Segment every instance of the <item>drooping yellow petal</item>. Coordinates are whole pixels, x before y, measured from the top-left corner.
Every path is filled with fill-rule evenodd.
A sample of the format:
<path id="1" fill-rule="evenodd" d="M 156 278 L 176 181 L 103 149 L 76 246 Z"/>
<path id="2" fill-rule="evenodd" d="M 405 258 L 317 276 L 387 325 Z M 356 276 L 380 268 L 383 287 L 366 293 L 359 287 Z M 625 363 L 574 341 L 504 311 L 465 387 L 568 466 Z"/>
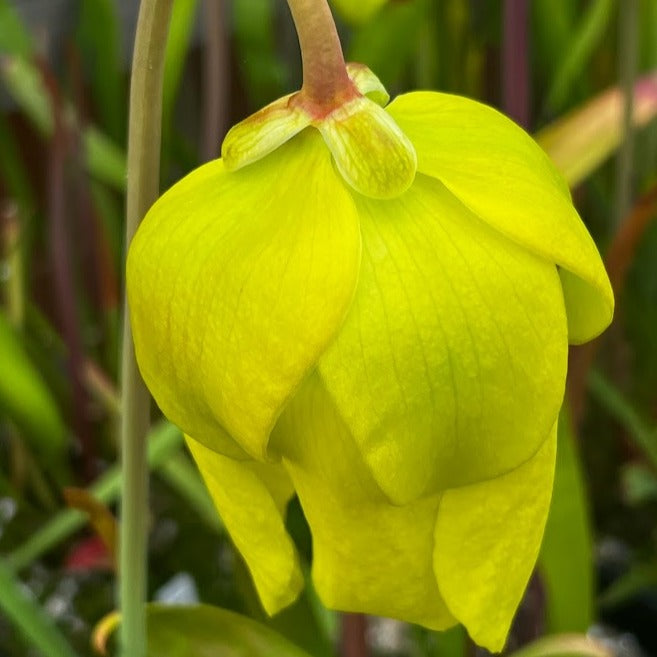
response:
<path id="1" fill-rule="evenodd" d="M 437 629 L 443 629 L 456 623 L 440 598 L 432 570 L 433 535 L 439 494 L 403 507 L 392 506 L 372 479 L 351 436 L 337 414 L 330 398 L 316 375 L 312 375 L 285 410 L 273 433 L 272 444 L 284 454 L 283 463 L 290 473 L 312 531 L 313 541 L 313 580 L 323 603 L 332 608 L 377 614 L 418 623 Z"/>
<path id="2" fill-rule="evenodd" d="M 301 590 L 304 582 L 295 547 L 285 528 L 284 521 L 286 504 L 294 493 L 290 479 L 281 465 L 260 463 L 253 461 L 237 461 L 214 452 L 195 440 L 187 437 L 187 444 L 197 464 L 218 511 L 233 541 L 245 560 L 265 609 L 269 614 L 273 614 L 293 602 Z"/>
<path id="3" fill-rule="evenodd" d="M 332 166 L 330 154 L 315 130 L 308 130 L 265 158 L 236 172 L 227 172 L 221 160 L 195 170 L 160 198 L 148 213 L 130 249 L 128 260 L 128 291 L 137 356 L 142 375 L 163 412 L 189 435 L 223 453 L 244 458 L 242 449 L 256 458 L 265 458 L 268 435 L 285 402 L 334 337 L 350 305 L 358 277 L 360 257 L 360 236 L 356 212 L 348 190 Z M 231 450 L 227 433 L 236 441 Z"/>
<path id="4" fill-rule="evenodd" d="M 511 121 L 491 108 L 466 98 L 433 92 L 415 92 L 398 97 L 386 108 L 414 144 L 418 154 L 418 170 L 437 178 L 479 217 L 510 238 L 542 257 L 554 262 L 571 273 L 564 276 L 564 293 L 568 315 L 569 336 L 572 343 L 581 343 L 598 335 L 612 320 L 614 302 L 610 284 L 596 247 L 572 205 L 565 182 L 545 154 L 530 137 Z"/>
<path id="5" fill-rule="evenodd" d="M 357 198 L 363 237 L 363 254 L 358 291 L 345 324 L 319 363 L 319 372 L 380 487 L 397 503 L 404 503 L 426 493 L 471 483 L 510 471 L 528 459 L 546 439 L 561 404 L 566 372 L 567 328 L 561 287 L 555 266 L 525 251 L 473 215 L 438 180 L 418 174 L 413 187 L 398 199 L 384 202 Z"/>
<path id="6" fill-rule="evenodd" d="M 443 495 L 438 513 L 435 535 L 434 569 L 440 590 L 451 612 L 464 625 L 475 642 L 494 652 L 502 649 L 512 621 L 536 561 L 549 509 L 555 465 L 556 443 L 556 422 L 549 438 L 534 457 L 514 471 L 500 478 L 449 491 Z"/>

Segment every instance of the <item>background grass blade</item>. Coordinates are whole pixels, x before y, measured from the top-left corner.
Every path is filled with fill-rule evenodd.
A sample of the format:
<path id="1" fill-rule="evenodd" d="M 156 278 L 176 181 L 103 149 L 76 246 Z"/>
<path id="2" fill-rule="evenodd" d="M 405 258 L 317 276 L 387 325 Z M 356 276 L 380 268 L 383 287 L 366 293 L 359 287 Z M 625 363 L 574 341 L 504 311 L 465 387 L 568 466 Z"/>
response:
<path id="1" fill-rule="evenodd" d="M 68 433 L 58 408 L 48 388 L 22 346 L 20 339 L 2 311 L 0 311 L 0 362 L 12 371 L 12 377 L 0 376 L 0 412 L 10 419 L 19 430 L 33 450 L 47 459 L 53 469 L 61 475 L 65 469 L 66 451 L 68 447 Z"/>
<path id="2" fill-rule="evenodd" d="M 28 643 L 37 648 L 43 657 L 76 657 L 76 654 L 45 611 L 7 567 L 4 563 L 0 562 L 0 608 L 20 631 Z"/>
<path id="3" fill-rule="evenodd" d="M 74 509 L 66 509 L 55 515 L 52 519 L 5 559 L 6 565 L 14 571 L 20 571 L 41 556 L 64 540 L 87 523 L 87 515 Z M 157 468 L 183 445 L 183 439 L 179 429 L 167 422 L 161 422 L 151 430 L 148 443 L 148 460 L 150 468 Z M 106 505 L 116 501 L 120 490 L 121 478 L 119 466 L 114 466 L 106 471 L 89 489 L 90 494 Z"/>
<path id="4" fill-rule="evenodd" d="M 539 571 L 546 590 L 547 618 L 548 629 L 555 633 L 579 631 L 583 632 L 587 630 L 594 618 L 593 601 L 593 578 L 594 574 L 593 545 L 585 487 L 574 434 L 568 411 L 563 409 L 559 421 L 557 459 L 552 501 L 538 564 Z"/>
<path id="5" fill-rule="evenodd" d="M 543 128 L 534 136 L 558 167 L 571 187 L 575 187 L 592 174 L 621 144 L 623 137 L 622 123 L 623 109 L 623 100 L 621 90 L 615 87 L 606 91 Z M 635 97 L 633 117 L 634 127 L 640 128 L 653 121 L 657 115 L 657 73 L 642 77 L 635 85 Z"/>
<path id="6" fill-rule="evenodd" d="M 593 53 L 604 38 L 614 9 L 615 0 L 593 0 L 587 9 L 569 44 L 569 47 L 562 52 L 562 59 L 548 91 L 545 104 L 549 112 L 553 113 L 563 109 L 566 105 L 571 87 L 582 75 L 586 68 Z"/>

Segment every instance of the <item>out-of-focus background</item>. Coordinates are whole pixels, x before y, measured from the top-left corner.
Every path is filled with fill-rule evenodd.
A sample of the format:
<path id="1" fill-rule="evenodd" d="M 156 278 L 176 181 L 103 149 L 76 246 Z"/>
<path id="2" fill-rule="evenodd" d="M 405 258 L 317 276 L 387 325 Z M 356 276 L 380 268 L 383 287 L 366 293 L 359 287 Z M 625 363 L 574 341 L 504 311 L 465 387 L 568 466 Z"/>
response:
<path id="1" fill-rule="evenodd" d="M 368 63 L 393 95 L 411 89 L 426 88 L 467 95 L 502 109 L 534 135 L 553 158 L 572 187 L 576 205 L 605 258 L 618 297 L 615 324 L 600 340 L 572 351 L 566 411 L 562 416 L 555 492 L 543 550 L 508 646 L 512 651 L 543 635 L 583 631 L 603 640 L 612 653 L 632 657 L 657 653 L 657 221 L 657 0 L 391 0 L 368 14 L 365 2 L 335 2 L 347 59 Z M 114 609 L 115 515 L 119 476 L 117 465 L 117 374 L 122 276 L 127 100 L 130 58 L 138 0 L 0 0 L 0 656 L 91 654 L 90 639 L 95 624 Z M 264 104 L 300 86 L 300 60 L 293 26 L 284 0 L 175 0 L 165 74 L 162 167 L 162 189 L 202 162 L 217 156 L 227 127 Z M 176 429 L 162 421 L 154 407 L 149 457 L 152 473 L 148 593 L 152 600 L 212 603 L 265 621 L 316 657 L 336 655 L 341 619 L 324 609 L 311 591 L 276 619 L 266 620 L 242 561 L 222 529 Z M 443 635 L 381 619 L 365 619 L 349 626 L 367 634 L 371 655 L 464 657 L 478 653 L 459 628 Z M 292 502 L 287 522 L 303 556 L 310 561 L 310 537 L 298 505 Z"/>

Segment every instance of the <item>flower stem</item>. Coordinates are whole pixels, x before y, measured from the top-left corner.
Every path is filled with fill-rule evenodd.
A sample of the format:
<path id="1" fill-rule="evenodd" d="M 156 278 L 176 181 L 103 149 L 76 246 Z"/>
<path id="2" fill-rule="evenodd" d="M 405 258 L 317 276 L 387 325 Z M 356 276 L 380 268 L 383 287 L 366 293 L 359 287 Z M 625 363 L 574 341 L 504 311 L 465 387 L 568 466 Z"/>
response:
<path id="1" fill-rule="evenodd" d="M 370 653 L 367 638 L 368 620 L 365 614 L 343 613 L 341 617 L 340 657 L 369 657 Z"/>
<path id="2" fill-rule="evenodd" d="M 530 92 L 529 57 L 529 5 L 528 0 L 504 0 L 504 31 L 502 56 L 503 96 L 504 111 L 524 128 L 529 129 Z"/>
<path id="3" fill-rule="evenodd" d="M 355 89 L 347 74 L 344 58 L 336 27 L 327 0 L 287 0 L 289 5 L 298 35 L 303 63 L 303 80 L 302 93 L 305 99 L 319 106 L 334 105 L 336 101 L 355 94 Z"/>
<path id="4" fill-rule="evenodd" d="M 149 394 L 138 372 L 128 315 L 127 301 L 125 301 L 122 358 L 122 402 L 121 437 L 122 471 L 120 552 L 119 575 L 119 598 L 122 616 L 121 633 L 121 654 L 125 657 L 145 657 L 147 648 L 145 614 L 147 571 L 146 561 L 148 500 L 147 434 L 149 422 Z M 126 249 L 134 235 L 144 214 L 158 196 L 161 131 L 162 88 L 165 48 L 173 0 L 141 0 L 133 57 L 129 112 L 127 201 L 126 210 Z"/>
<path id="5" fill-rule="evenodd" d="M 16 203 L 8 202 L 0 209 L 0 247 L 3 251 L 2 255 L 8 266 L 9 275 L 6 288 L 6 305 L 7 315 L 13 327 L 21 330 L 23 326 L 25 313 L 24 275 L 23 260 L 21 245 L 21 209 Z"/>
<path id="6" fill-rule="evenodd" d="M 634 111 L 634 88 L 637 69 L 637 42 L 639 14 L 638 0 L 627 0 L 619 9 L 620 13 L 619 56 L 619 76 L 624 99 L 623 116 L 623 140 L 618 155 L 616 173 L 617 190 L 615 214 L 615 223 L 616 227 L 620 226 L 631 207 L 633 192 L 632 179 L 633 175 L 634 143 L 633 117 Z"/>

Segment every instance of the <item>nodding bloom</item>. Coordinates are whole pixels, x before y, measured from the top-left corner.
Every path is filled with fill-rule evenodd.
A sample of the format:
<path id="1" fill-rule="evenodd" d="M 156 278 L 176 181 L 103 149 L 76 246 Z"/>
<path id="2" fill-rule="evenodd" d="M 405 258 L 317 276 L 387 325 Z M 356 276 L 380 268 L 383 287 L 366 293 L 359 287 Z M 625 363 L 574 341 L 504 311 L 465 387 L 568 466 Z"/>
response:
<path id="1" fill-rule="evenodd" d="M 131 246 L 128 261 L 128 291 L 137 357 L 144 379 L 162 410 L 184 433 L 228 532 L 247 563 L 265 609 L 272 614 L 294 601 L 303 584 L 297 551 L 284 526 L 287 502 L 297 494 L 313 537 L 312 575 L 319 597 L 331 608 L 393 617 L 439 630 L 462 622 L 476 642 L 500 651 L 536 560 L 549 507 L 555 462 L 557 419 L 564 392 L 568 344 L 589 341 L 610 323 L 615 302 L 597 249 L 572 204 L 568 188 L 543 151 L 520 128 L 494 110 L 472 100 L 436 92 L 407 93 L 391 102 L 377 78 L 362 65 L 348 66 L 354 90 L 329 111 L 305 105 L 296 94 L 280 99 L 233 128 L 224 141 L 221 159 L 199 167 L 167 191 L 149 211 Z"/>

